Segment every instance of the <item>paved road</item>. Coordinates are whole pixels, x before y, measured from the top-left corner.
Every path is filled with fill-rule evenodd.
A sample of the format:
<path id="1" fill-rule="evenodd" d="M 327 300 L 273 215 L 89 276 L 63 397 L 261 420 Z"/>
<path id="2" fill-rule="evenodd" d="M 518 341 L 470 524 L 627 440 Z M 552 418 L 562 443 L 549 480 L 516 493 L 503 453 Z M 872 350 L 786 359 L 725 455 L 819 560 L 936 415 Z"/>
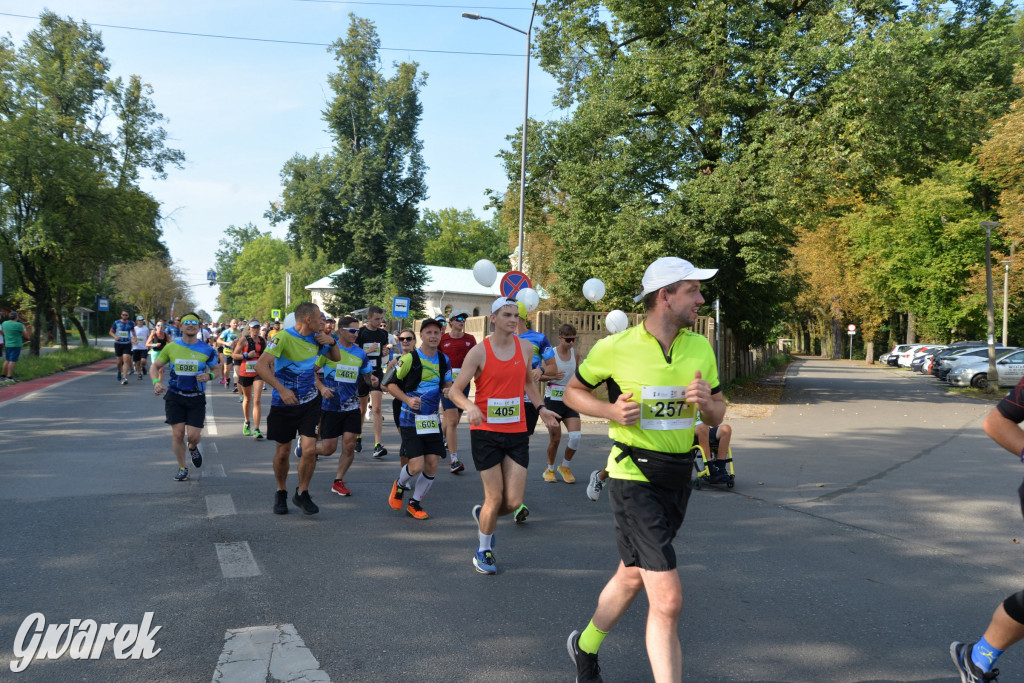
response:
<path id="1" fill-rule="evenodd" d="M 177 484 L 161 404 L 145 381 L 119 386 L 108 369 L 0 405 L 0 501 L 4 532 L 0 547 L 0 681 L 202 681 L 253 664 L 276 642 L 275 661 L 286 668 L 311 655 L 324 676 L 336 681 L 572 681 L 564 637 L 589 619 L 596 596 L 617 562 L 606 500 L 589 503 L 582 487 L 541 482 L 544 437 L 535 437 L 527 496 L 533 514 L 523 527 L 502 520 L 497 533 L 498 576 L 478 576 L 469 564 L 476 537 L 469 509 L 482 495 L 477 476 L 441 473 L 425 505 L 433 517 L 424 523 L 390 511 L 385 500 L 398 466 L 394 455 L 376 462 L 364 450 L 347 478 L 354 496 L 342 499 L 327 492 L 337 460 L 321 460 L 311 488 L 321 514 L 274 516 L 270 445 L 240 436 L 240 405 L 222 389 L 213 391 L 203 477 Z M 784 403 L 767 419 L 735 419 L 737 484 L 733 491 L 696 491 L 678 544 L 686 601 L 682 624 L 686 678 L 695 681 L 949 681 L 948 642 L 980 634 L 998 600 L 1019 588 L 1021 520 L 1014 494 L 1022 466 L 988 442 L 979 425 L 991 405 L 944 394 L 931 379 L 835 362 L 802 360 L 792 365 Z M 160 653 L 150 660 L 115 660 L 108 645 L 99 660 L 34 661 L 21 675 L 9 671 L 16 631 L 36 611 L 54 624 L 76 619 L 138 624 L 151 611 Z M 645 601 L 641 598 L 603 645 L 602 666 L 609 682 L 650 681 L 643 639 Z M 608 444 L 603 426 L 587 424 L 576 471 L 581 480 L 603 461 Z M 1024 656 L 1011 651 L 999 662 L 1008 680 L 1024 680 Z M 384 442 L 394 452 L 398 439 L 390 426 Z M 232 680 L 264 680 L 240 674 Z"/>

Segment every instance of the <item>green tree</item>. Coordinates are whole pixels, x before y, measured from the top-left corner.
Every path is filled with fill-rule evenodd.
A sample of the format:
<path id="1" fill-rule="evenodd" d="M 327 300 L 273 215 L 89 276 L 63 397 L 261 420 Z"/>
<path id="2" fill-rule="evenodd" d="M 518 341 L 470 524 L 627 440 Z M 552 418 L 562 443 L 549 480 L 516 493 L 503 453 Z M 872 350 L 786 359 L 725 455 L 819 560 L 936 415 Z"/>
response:
<path id="1" fill-rule="evenodd" d="M 224 235 L 219 242 L 219 247 L 215 254 L 215 269 L 218 281 L 229 283 L 233 282 L 235 275 L 235 268 L 237 260 L 246 245 L 260 237 L 261 233 L 257 227 L 250 222 L 241 227 L 230 225 L 224 230 Z M 235 303 L 231 299 L 226 288 L 221 286 L 218 296 L 218 309 L 222 311 L 236 310 Z"/>
<path id="2" fill-rule="evenodd" d="M 131 306 L 136 312 L 145 316 L 147 320 L 168 317 L 173 305 L 179 313 L 194 308 L 194 302 L 183 272 L 177 266 L 171 265 L 161 258 L 152 257 L 140 261 L 117 265 L 112 268 L 114 290 L 119 300 Z"/>
<path id="3" fill-rule="evenodd" d="M 1010 53 L 1012 18 L 1008 5 L 968 2 L 904 6 L 892 1 L 852 4 L 842 2 L 733 4 L 554 0 L 543 5 L 544 24 L 537 38 L 542 65 L 561 83 L 557 103 L 569 112 L 563 120 L 531 135 L 527 185 L 536 188 L 531 211 L 547 213 L 547 219 L 534 221 L 558 246 L 556 295 L 570 306 L 581 303 L 580 284 L 589 277 L 601 277 L 609 287 L 604 306 L 631 307 L 644 266 L 658 256 L 672 253 L 721 271 L 705 290 L 721 300 L 726 322 L 745 342 L 766 340 L 794 290 L 784 275 L 798 225 L 816 226 L 830 197 L 857 189 L 866 197 L 880 180 L 898 175 L 910 181 L 926 176 L 940 163 L 964 158 L 989 121 L 1012 98 Z M 518 144 L 504 153 L 511 188 L 519 173 Z"/>
<path id="4" fill-rule="evenodd" d="M 410 62 L 396 63 L 393 77 L 384 76 L 379 55 L 379 39 L 372 22 L 352 15 L 346 36 L 330 46 L 339 68 L 327 78 L 334 95 L 323 114 L 334 141 L 332 152 L 308 158 L 298 154 L 284 165 L 282 202 L 272 205 L 267 215 L 275 224 L 288 221 L 290 240 L 300 252 L 314 258 L 322 254 L 328 261 L 344 263 L 348 271 L 335 280 L 337 305 L 349 311 L 370 304 L 390 303 L 390 292 L 399 292 L 413 299 L 413 309 L 421 306 L 426 273 L 423 264 L 423 245 L 415 230 L 418 217 L 418 203 L 426 196 L 422 143 L 416 135 L 423 108 L 418 97 L 427 75 L 417 73 L 418 64 Z"/>
<path id="5" fill-rule="evenodd" d="M 82 332 L 82 327 L 68 309 L 81 299 L 92 299 L 91 286 L 108 266 L 160 252 L 159 204 L 136 184 L 142 170 L 148 169 L 161 178 L 167 166 L 181 163 L 182 153 L 166 147 L 161 117 L 152 107 L 149 88 L 133 75 L 128 82 L 110 80 L 101 36 L 86 25 L 44 11 L 38 28 L 29 33 L 23 46 L 17 50 L 9 40 L 0 38 L 0 243 L 11 258 L 20 288 L 31 297 L 36 314 L 31 351 L 37 354 L 46 317 L 60 318 L 66 311 Z M 65 346 L 64 325 L 57 325 Z"/>
<path id="6" fill-rule="evenodd" d="M 486 259 L 503 265 L 508 255 L 507 234 L 495 228 L 494 223 L 477 218 L 471 209 L 459 210 L 452 207 L 436 211 L 424 210 L 416 229 L 424 240 L 424 262 L 429 265 L 463 268 L 470 268 L 477 260 Z"/>

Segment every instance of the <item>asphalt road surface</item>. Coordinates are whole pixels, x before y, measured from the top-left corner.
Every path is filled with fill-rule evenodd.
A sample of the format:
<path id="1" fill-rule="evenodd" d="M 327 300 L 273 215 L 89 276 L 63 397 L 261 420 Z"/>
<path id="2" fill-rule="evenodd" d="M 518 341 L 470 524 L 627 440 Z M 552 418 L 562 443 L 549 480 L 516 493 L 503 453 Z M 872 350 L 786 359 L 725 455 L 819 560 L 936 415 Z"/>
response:
<path id="1" fill-rule="evenodd" d="M 397 472 L 397 435 L 385 407 L 385 459 L 375 461 L 368 443 L 345 479 L 354 493 L 345 499 L 328 492 L 338 458 L 321 459 L 310 491 L 321 514 L 274 516 L 273 444 L 241 436 L 241 404 L 218 384 L 211 391 L 203 468 L 187 483 L 178 483 L 162 404 L 146 380 L 119 386 L 109 366 L 6 402 L 0 388 L 0 681 L 571 681 L 575 678 L 564 644 L 569 631 L 585 626 L 617 559 L 606 495 L 596 504 L 585 498 L 585 477 L 602 464 L 609 447 L 605 426 L 585 425 L 574 485 L 541 481 L 546 439 L 542 429 L 533 439 L 526 499 L 532 513 L 524 526 L 502 518 L 496 533 L 497 576 L 478 575 L 470 564 L 477 536 L 470 510 L 483 496 L 473 467 L 457 477 L 442 470 L 423 505 L 432 518 L 421 522 L 389 509 L 386 499 Z M 783 404 L 763 419 L 732 419 L 737 478 L 734 490 L 696 490 L 677 544 L 685 603 L 680 628 L 687 681 L 956 681 L 947 652 L 949 641 L 978 638 L 998 602 L 1021 587 L 1022 520 L 1015 492 L 1024 467 L 989 441 L 979 425 L 993 404 L 946 394 L 932 378 L 838 362 L 802 360 L 791 366 Z M 48 625 L 81 620 L 140 625 L 148 612 L 155 657 L 117 660 L 108 642 L 94 659 L 34 659 L 22 673 L 12 673 L 17 633 L 30 614 L 42 614 Z M 608 637 L 600 654 L 605 681 L 651 681 L 644 642 L 645 599 L 641 596 Z M 1006 680 L 1024 680 L 1024 650 L 1008 652 L 998 663 Z M 468 428 L 459 432 L 466 452 Z"/>

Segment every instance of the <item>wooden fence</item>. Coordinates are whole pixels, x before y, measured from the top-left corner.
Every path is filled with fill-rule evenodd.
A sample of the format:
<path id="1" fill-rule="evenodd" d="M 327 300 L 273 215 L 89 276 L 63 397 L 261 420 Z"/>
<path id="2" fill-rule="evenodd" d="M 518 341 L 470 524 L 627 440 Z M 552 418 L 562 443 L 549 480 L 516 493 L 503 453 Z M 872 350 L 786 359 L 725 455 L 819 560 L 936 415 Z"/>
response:
<path id="1" fill-rule="evenodd" d="M 731 330 L 723 326 L 720 331 L 719 339 L 716 340 L 714 317 L 700 316 L 692 329 L 706 338 L 715 350 L 718 361 L 719 381 L 724 384 L 737 378 L 758 374 L 764 369 L 768 360 L 779 352 L 774 346 L 751 347 L 739 346 Z M 530 314 L 530 328 L 546 335 L 553 345 L 557 345 L 558 329 L 564 323 L 572 324 L 577 330 L 575 347 L 579 356 L 584 356 L 598 340 L 609 334 L 605 326 L 605 312 L 555 310 L 551 311 L 535 311 Z M 489 316 L 474 316 L 466 321 L 466 332 L 473 335 L 479 343 L 490 331 Z M 643 314 L 627 314 L 631 326 L 638 324 L 644 319 Z M 418 336 L 420 321 L 415 321 L 414 328 Z"/>

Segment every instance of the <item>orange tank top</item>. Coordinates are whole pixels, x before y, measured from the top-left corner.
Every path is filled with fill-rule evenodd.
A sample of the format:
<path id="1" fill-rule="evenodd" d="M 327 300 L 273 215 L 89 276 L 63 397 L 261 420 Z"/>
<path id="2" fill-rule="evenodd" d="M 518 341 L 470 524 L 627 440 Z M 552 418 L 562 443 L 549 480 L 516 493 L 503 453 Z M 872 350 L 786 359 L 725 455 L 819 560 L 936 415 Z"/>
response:
<path id="1" fill-rule="evenodd" d="M 504 361 L 497 358 L 492 350 L 489 337 L 483 341 L 486 355 L 484 367 L 475 382 L 476 390 L 474 401 L 484 417 L 483 423 L 478 426 L 471 425 L 471 429 L 505 433 L 521 433 L 527 431 L 523 406 L 523 396 L 527 367 L 524 361 L 520 339 L 516 338 L 516 352 L 510 360 Z"/>
<path id="2" fill-rule="evenodd" d="M 255 370 L 256 363 L 259 357 L 265 349 L 266 343 L 262 337 L 247 337 L 246 347 L 242 350 L 248 352 L 249 356 L 248 360 L 243 360 L 240 366 L 238 366 L 238 372 L 240 376 L 248 378 L 253 377 L 258 377 L 258 373 Z"/>

